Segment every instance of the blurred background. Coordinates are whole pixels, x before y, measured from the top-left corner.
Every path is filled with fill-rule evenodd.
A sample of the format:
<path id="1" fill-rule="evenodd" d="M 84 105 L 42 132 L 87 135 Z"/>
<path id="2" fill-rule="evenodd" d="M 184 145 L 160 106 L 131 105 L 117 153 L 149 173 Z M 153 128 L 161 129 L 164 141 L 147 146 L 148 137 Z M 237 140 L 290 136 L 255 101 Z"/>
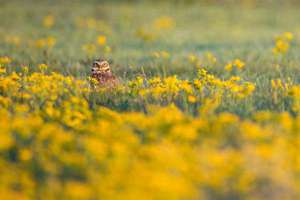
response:
<path id="1" fill-rule="evenodd" d="M 0 199 L 69 199 L 73 200 L 100 199 L 126 199 L 172 200 L 193 199 L 223 200 L 300 199 L 300 122 L 300 51 L 299 47 L 300 25 L 299 1 L 293 0 L 206 0 L 133 1 L 109 0 L 105 1 L 81 0 L 65 1 L 61 0 L 35 1 L 0 0 Z M 113 73 L 120 79 L 120 84 L 114 89 L 94 89 L 89 78 L 92 61 L 97 58 L 109 59 Z M 136 111 L 129 113 L 120 111 Z"/>
<path id="2" fill-rule="evenodd" d="M 257 75 L 257 69 L 263 66 L 266 70 L 272 66 L 272 50 L 275 36 L 287 31 L 299 36 L 300 28 L 299 24 L 300 16 L 298 8 L 299 0 L 242 0 L 238 1 L 230 0 L 171 0 L 167 1 L 149 0 L 122 0 L 98 1 L 94 0 L 82 1 L 78 0 L 68 1 L 31 1 L 2 0 L 0 8 L 0 56 L 11 55 L 14 59 L 13 65 L 17 68 L 21 65 L 29 65 L 31 70 L 35 70 L 35 66 L 40 63 L 45 63 L 49 65 L 55 70 L 80 77 L 86 77 L 89 73 L 91 61 L 96 58 L 104 58 L 110 60 L 115 72 L 125 79 L 145 71 L 150 76 L 161 74 L 165 75 L 176 74 L 187 78 L 194 74 L 195 69 L 188 59 L 191 55 L 201 58 L 203 65 L 212 66 L 216 73 L 221 73 L 219 68 L 223 68 L 227 61 L 238 57 L 246 61 L 251 60 L 251 69 L 246 71 L 248 80 Z M 291 67 L 298 64 L 298 46 L 294 47 L 289 56 L 293 58 L 294 62 Z M 216 57 L 219 64 L 213 64 Z M 293 44 L 297 44 L 297 38 Z"/>

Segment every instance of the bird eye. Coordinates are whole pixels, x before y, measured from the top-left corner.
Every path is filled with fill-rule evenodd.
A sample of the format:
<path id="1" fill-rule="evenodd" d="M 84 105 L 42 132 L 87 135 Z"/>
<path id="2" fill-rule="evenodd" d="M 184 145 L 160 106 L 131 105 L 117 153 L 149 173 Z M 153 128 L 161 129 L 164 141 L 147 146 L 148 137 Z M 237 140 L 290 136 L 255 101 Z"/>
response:
<path id="1" fill-rule="evenodd" d="M 96 67 L 100 65 L 98 61 L 94 61 L 93 63 L 93 67 Z"/>

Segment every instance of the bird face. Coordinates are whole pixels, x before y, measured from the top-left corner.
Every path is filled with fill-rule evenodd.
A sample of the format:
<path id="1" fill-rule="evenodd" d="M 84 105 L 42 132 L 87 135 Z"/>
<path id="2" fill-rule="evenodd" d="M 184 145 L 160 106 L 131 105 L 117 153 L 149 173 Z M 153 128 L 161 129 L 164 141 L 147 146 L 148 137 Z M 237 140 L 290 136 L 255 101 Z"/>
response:
<path id="1" fill-rule="evenodd" d="M 107 61 L 103 61 L 97 60 L 93 62 L 92 71 L 92 73 L 105 73 L 110 72 L 110 67 L 108 62 Z"/>

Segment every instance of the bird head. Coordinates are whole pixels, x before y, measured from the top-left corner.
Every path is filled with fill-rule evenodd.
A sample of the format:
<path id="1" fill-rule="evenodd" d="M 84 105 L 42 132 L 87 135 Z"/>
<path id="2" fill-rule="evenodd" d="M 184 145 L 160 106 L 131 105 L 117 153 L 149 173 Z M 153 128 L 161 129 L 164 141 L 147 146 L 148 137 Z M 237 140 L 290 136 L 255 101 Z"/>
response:
<path id="1" fill-rule="evenodd" d="M 108 62 L 104 60 L 95 60 L 93 63 L 92 69 L 92 73 L 105 73 L 110 72 L 110 67 Z"/>

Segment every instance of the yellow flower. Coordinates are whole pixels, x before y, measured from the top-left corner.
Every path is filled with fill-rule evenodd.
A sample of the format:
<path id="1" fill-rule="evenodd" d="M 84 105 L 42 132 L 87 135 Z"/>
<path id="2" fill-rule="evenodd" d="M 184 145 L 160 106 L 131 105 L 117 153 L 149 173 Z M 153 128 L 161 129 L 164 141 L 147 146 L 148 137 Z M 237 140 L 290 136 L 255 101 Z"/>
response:
<path id="1" fill-rule="evenodd" d="M 39 39 L 35 41 L 35 46 L 38 48 L 44 48 L 46 45 L 46 41 L 43 39 Z"/>
<path id="2" fill-rule="evenodd" d="M 188 61 L 193 64 L 194 63 L 198 60 L 197 59 L 196 55 L 192 54 L 189 54 L 188 57 Z"/>
<path id="3" fill-rule="evenodd" d="M 166 51 L 161 51 L 161 54 L 162 58 L 168 59 L 170 57 L 170 53 Z"/>
<path id="4" fill-rule="evenodd" d="M 152 52 L 152 56 L 156 58 L 160 58 L 160 53 L 158 52 Z"/>
<path id="5" fill-rule="evenodd" d="M 188 102 L 192 103 L 196 103 L 197 99 L 195 96 L 191 95 L 189 95 L 188 98 Z"/>
<path id="6" fill-rule="evenodd" d="M 277 36 L 275 39 L 275 46 L 272 50 L 273 53 L 276 54 L 284 54 L 288 52 L 290 45 L 291 41 L 292 41 L 294 36 L 293 35 L 293 34 L 289 32 L 286 32 L 281 35 Z"/>
<path id="7" fill-rule="evenodd" d="M 190 85 L 188 81 L 181 81 L 180 86 L 180 88 L 186 92 L 186 93 L 191 94 L 193 91 L 192 85 Z"/>
<path id="8" fill-rule="evenodd" d="M 241 80 L 241 77 L 237 76 L 233 76 L 229 78 L 231 79 L 228 81 L 236 82 Z"/>
<path id="9" fill-rule="evenodd" d="M 202 82 L 200 80 L 196 79 L 195 79 L 193 83 L 196 89 L 201 89 L 202 87 Z"/>
<path id="10" fill-rule="evenodd" d="M 35 41 L 35 46 L 38 48 L 52 48 L 56 43 L 56 39 L 54 37 L 50 36 L 49 37 L 43 38 L 41 38 Z"/>
<path id="11" fill-rule="evenodd" d="M 0 74 L 5 74 L 6 72 L 6 68 L 1 66 L 0 67 Z"/>
<path id="12" fill-rule="evenodd" d="M 174 27 L 175 26 L 175 22 L 174 19 L 168 16 L 165 16 L 161 17 L 157 19 L 153 22 L 155 28 L 160 29 L 170 29 Z"/>
<path id="13" fill-rule="evenodd" d="M 225 70 L 228 71 L 232 71 L 233 66 L 232 63 L 228 63 L 227 65 L 226 63 Z"/>
<path id="14" fill-rule="evenodd" d="M 2 56 L 4 57 L 0 57 L 0 65 L 3 64 L 9 64 L 13 61 L 12 60 L 11 58 L 7 56 Z"/>
<path id="15" fill-rule="evenodd" d="M 56 39 L 54 37 L 50 36 L 46 38 L 46 43 L 49 48 L 53 47 L 55 45 L 56 41 Z"/>
<path id="16" fill-rule="evenodd" d="M 170 53 L 167 51 L 155 51 L 157 52 L 152 52 L 152 56 L 156 58 L 161 58 L 166 59 L 170 58 Z"/>
<path id="17" fill-rule="evenodd" d="M 15 142 L 8 132 L 5 132 L 5 130 L 3 130 L 0 135 L 0 150 L 3 151 L 1 150 L 6 150 L 12 147 L 15 143 Z"/>
<path id="18" fill-rule="evenodd" d="M 48 66 L 45 64 L 39 64 L 38 67 L 40 70 L 40 71 L 45 72 L 43 71 L 47 70 Z"/>
<path id="19" fill-rule="evenodd" d="M 210 62 L 212 64 L 216 64 L 217 60 L 217 59 L 213 53 L 211 52 L 206 52 L 206 54 L 205 55 L 209 63 Z"/>
<path id="20" fill-rule="evenodd" d="M 66 183 L 66 187 L 65 190 L 69 198 L 66 199 L 89 199 L 91 196 L 91 189 L 88 185 L 83 182 L 74 181 L 70 181 Z"/>
<path id="21" fill-rule="evenodd" d="M 43 25 L 47 28 L 51 28 L 54 24 L 54 16 L 50 15 L 46 15 L 48 16 L 44 17 L 43 21 Z"/>
<path id="22" fill-rule="evenodd" d="M 11 35 L 9 35 L 5 37 L 5 41 L 10 44 L 12 44 L 16 46 L 19 46 L 21 42 L 21 38 L 17 36 Z"/>
<path id="23" fill-rule="evenodd" d="M 98 45 L 103 46 L 106 44 L 106 37 L 104 35 L 100 35 L 99 37 L 98 35 L 97 41 Z"/>
<path id="24" fill-rule="evenodd" d="M 293 40 L 294 37 L 292 33 L 290 32 L 286 32 L 283 34 L 286 39 L 290 41 Z"/>
<path id="25" fill-rule="evenodd" d="M 245 63 L 239 59 L 235 59 L 233 62 L 234 65 L 239 69 L 243 69 L 245 65 Z"/>
<path id="26" fill-rule="evenodd" d="M 20 154 L 20 159 L 23 161 L 27 161 L 31 159 L 32 157 L 32 153 L 30 149 L 21 149 Z"/>
<path id="27" fill-rule="evenodd" d="M 286 43 L 288 42 L 281 40 L 280 40 L 276 41 L 275 49 L 274 47 L 273 49 L 273 53 L 277 54 L 280 53 L 284 54 L 287 53 L 287 52 L 289 48 L 289 43 Z"/>
<path id="28" fill-rule="evenodd" d="M 235 59 L 234 61 L 230 62 L 228 62 L 224 68 L 225 70 L 230 72 L 231 70 L 232 72 L 234 66 L 236 69 L 240 69 L 240 70 L 244 68 L 245 67 L 245 63 L 239 59 Z"/>
<path id="29" fill-rule="evenodd" d="M 22 69 L 25 74 L 27 74 L 29 70 L 28 66 L 23 66 Z"/>
<path id="30" fill-rule="evenodd" d="M 272 88 L 275 89 L 284 89 L 284 87 L 281 79 L 274 79 L 276 80 L 272 79 L 271 82 Z"/>
<path id="31" fill-rule="evenodd" d="M 245 96 L 246 95 L 248 95 L 252 94 L 256 87 L 255 84 L 248 82 L 246 82 L 246 87 L 244 91 Z"/>
<path id="32" fill-rule="evenodd" d="M 88 77 L 88 79 L 92 85 L 94 85 L 98 84 L 98 80 L 94 78 L 90 77 Z"/>
<path id="33" fill-rule="evenodd" d="M 157 85 L 161 83 L 161 78 L 159 77 L 153 77 L 153 78 L 148 80 L 148 83 L 152 86 L 153 86 Z"/>

